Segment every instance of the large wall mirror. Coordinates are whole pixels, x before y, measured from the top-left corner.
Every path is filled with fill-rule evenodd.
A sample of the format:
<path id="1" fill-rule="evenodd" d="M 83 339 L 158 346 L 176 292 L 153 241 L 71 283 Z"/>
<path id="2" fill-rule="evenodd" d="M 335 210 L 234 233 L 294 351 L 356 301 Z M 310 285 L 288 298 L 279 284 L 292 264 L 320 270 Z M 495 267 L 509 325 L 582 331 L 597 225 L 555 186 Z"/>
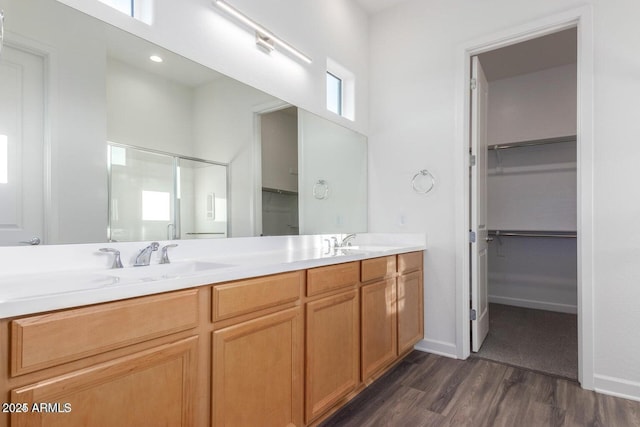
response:
<path id="1" fill-rule="evenodd" d="M 362 232 L 367 230 L 367 140 L 363 135 L 321 118 L 53 0 L 0 0 L 5 16 L 4 45 L 0 57 L 0 245 L 79 243 L 180 238 L 219 238 L 263 235 Z"/>

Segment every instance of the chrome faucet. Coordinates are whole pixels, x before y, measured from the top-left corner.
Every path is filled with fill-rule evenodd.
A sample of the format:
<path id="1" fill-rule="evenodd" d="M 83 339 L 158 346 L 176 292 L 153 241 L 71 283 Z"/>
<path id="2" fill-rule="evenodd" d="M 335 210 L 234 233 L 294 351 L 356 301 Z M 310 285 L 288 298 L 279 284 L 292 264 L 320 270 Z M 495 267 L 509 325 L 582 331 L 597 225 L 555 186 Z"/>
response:
<path id="1" fill-rule="evenodd" d="M 153 242 L 139 252 L 135 259 L 134 267 L 139 266 L 149 266 L 150 262 L 151 255 L 153 251 L 157 251 L 159 247 L 159 242 Z"/>
<path id="2" fill-rule="evenodd" d="M 347 247 L 352 245 L 352 241 L 355 239 L 356 235 L 355 233 L 351 233 L 353 234 L 349 234 L 343 238 L 339 245 L 339 247 Z"/>
<path id="3" fill-rule="evenodd" d="M 100 248 L 99 251 L 107 253 L 113 253 L 114 255 L 114 261 L 111 268 L 115 269 L 118 268 L 123 268 L 123 267 L 120 256 L 120 251 L 117 250 L 112 248 Z"/>
<path id="4" fill-rule="evenodd" d="M 161 249 L 161 255 L 160 264 L 169 264 L 170 260 L 168 256 L 168 249 L 173 247 L 177 247 L 179 245 L 177 244 L 168 244 L 170 245 L 163 246 Z"/>

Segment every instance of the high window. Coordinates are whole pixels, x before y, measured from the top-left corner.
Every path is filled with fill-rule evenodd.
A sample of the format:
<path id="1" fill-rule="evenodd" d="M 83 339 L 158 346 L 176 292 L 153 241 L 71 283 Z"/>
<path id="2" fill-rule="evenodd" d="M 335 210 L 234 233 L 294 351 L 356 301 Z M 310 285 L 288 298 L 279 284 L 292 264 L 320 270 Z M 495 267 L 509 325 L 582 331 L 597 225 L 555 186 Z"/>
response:
<path id="1" fill-rule="evenodd" d="M 327 62 L 326 85 L 327 105 L 328 110 L 338 115 L 354 121 L 355 116 L 355 78 L 353 73 L 343 66 L 328 58 Z"/>
<path id="2" fill-rule="evenodd" d="M 115 9 L 132 17 L 135 17 L 135 4 L 134 0 L 99 0 L 102 2 L 109 5 Z"/>
<path id="3" fill-rule="evenodd" d="M 152 5 L 154 0 L 98 0 L 101 2 L 129 16 L 151 25 L 152 17 Z"/>
<path id="4" fill-rule="evenodd" d="M 341 79 L 330 72 L 327 72 L 326 77 L 327 75 L 327 109 L 339 115 L 342 115 L 343 105 L 343 83 L 342 79 Z"/>

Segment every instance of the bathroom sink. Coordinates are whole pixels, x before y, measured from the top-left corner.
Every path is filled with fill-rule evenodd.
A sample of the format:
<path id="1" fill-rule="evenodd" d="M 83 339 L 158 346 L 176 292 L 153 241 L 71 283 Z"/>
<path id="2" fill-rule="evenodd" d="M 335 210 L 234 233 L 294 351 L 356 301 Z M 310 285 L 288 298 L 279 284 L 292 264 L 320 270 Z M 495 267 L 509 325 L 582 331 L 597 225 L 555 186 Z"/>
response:
<path id="1" fill-rule="evenodd" d="M 67 293 L 101 288 L 114 285 L 119 283 L 119 279 L 110 275 L 87 272 L 55 272 L 49 274 L 44 278 L 40 275 L 25 275 L 13 279 L 9 279 L 10 286 L 0 286 L 0 302 L 4 301 L 25 299 L 33 295 L 37 295 L 42 296 Z"/>
<path id="2" fill-rule="evenodd" d="M 351 252 L 352 253 L 364 253 L 379 252 L 383 252 L 398 249 L 393 246 L 371 245 L 354 245 L 350 246 L 340 247 L 339 250 L 347 253 Z"/>
<path id="3" fill-rule="evenodd" d="M 80 271 L 60 272 L 53 272 L 45 276 L 39 275 L 22 275 L 18 277 L 5 279 L 7 286 L 0 282 L 0 303 L 6 301 L 28 299 L 34 295 L 43 296 L 65 294 L 118 286 L 182 277 L 231 266 L 232 265 L 205 261 L 187 261 L 168 264 L 162 264 L 139 267 L 129 267 L 121 269 L 113 269 L 97 272 Z"/>
<path id="4" fill-rule="evenodd" d="M 108 274 L 120 280 L 126 280 L 130 279 L 144 281 L 153 281 L 181 277 L 192 275 L 221 268 L 230 267 L 230 264 L 226 264 L 204 261 L 185 261 L 166 264 L 157 264 L 148 266 L 136 267 L 131 267 L 120 269 L 115 269 L 109 270 Z"/>

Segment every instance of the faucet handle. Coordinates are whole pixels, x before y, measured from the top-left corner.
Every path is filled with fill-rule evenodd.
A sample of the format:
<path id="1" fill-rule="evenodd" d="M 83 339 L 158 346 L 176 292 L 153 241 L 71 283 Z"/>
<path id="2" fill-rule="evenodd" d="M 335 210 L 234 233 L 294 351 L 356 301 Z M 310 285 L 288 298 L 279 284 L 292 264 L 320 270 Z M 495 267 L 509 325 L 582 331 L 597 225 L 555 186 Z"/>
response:
<path id="1" fill-rule="evenodd" d="M 112 248 L 100 248 L 99 251 L 107 253 L 114 253 L 114 261 L 111 268 L 114 269 L 119 268 L 123 268 L 123 267 L 120 256 L 120 251 Z"/>
<path id="2" fill-rule="evenodd" d="M 161 251 L 161 255 L 160 264 L 169 264 L 170 260 L 168 256 L 168 249 L 173 247 L 177 247 L 179 245 L 177 244 L 170 244 L 162 247 Z"/>

